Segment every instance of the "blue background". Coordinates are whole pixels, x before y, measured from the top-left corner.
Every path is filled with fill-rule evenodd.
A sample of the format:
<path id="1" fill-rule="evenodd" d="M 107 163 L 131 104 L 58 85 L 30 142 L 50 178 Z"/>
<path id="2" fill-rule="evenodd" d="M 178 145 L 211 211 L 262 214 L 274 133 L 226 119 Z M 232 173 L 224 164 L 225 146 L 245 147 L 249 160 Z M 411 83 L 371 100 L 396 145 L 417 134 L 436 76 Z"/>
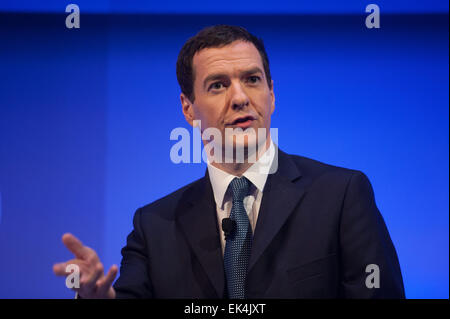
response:
<path id="1" fill-rule="evenodd" d="M 386 13 L 448 13 L 449 3 L 443 0 L 412 1 L 408 0 L 382 0 L 372 1 L 350 0 L 343 1 L 327 0 L 310 1 L 302 0 L 249 0 L 245 1 L 237 0 L 229 0 L 225 2 L 221 2 L 206 0 L 195 0 L 191 1 L 175 0 L 158 1 L 152 0 L 134 0 L 130 1 L 116 0 L 78 0 L 74 1 L 62 0 L 17 0 L 9 1 L 1 0 L 0 9 L 4 11 L 15 12 L 19 11 L 26 12 L 53 12 L 60 13 L 67 4 L 76 3 L 84 12 L 95 13 L 153 13 L 209 14 L 214 13 L 239 14 L 243 13 L 258 14 L 288 13 L 293 14 L 309 14 L 313 13 L 320 14 L 329 13 L 336 14 L 361 13 L 368 4 L 375 3 Z"/>
<path id="2" fill-rule="evenodd" d="M 276 105 L 272 126 L 279 128 L 279 144 L 283 150 L 340 166 L 362 170 L 371 180 L 377 201 L 398 252 L 408 298 L 449 298 L 449 248 L 449 100 L 448 1 L 377 1 L 381 9 L 381 29 L 365 28 L 365 2 L 353 0 L 344 2 L 324 1 L 251 1 L 239 6 L 230 1 L 225 9 L 216 2 L 172 3 L 173 2 L 77 1 L 81 10 L 81 29 L 65 29 L 65 7 L 70 1 L 0 1 L 0 298 L 73 298 L 73 292 L 64 287 L 64 279 L 53 276 L 51 264 L 73 258 L 61 243 L 61 234 L 70 231 L 97 250 L 106 267 L 120 263 L 120 251 L 132 226 L 133 213 L 139 207 L 153 201 L 202 176 L 205 164 L 173 164 L 168 155 L 174 142 L 169 139 L 171 129 L 178 127 L 190 128 L 182 116 L 175 70 L 176 57 L 185 40 L 206 25 L 221 23 L 241 25 L 264 39 L 270 60 L 276 98 Z"/>

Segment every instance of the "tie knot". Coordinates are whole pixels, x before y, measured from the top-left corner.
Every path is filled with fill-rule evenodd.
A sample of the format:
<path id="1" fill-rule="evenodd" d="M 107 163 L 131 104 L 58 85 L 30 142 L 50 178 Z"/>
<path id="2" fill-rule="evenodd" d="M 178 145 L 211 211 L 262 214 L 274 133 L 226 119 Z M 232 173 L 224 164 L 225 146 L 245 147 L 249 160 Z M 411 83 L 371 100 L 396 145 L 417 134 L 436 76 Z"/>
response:
<path id="1" fill-rule="evenodd" d="M 236 177 L 231 181 L 230 186 L 231 184 L 232 195 L 233 201 L 237 200 L 239 201 L 243 201 L 243 200 L 248 193 L 249 187 L 249 182 L 247 178 L 246 177 L 242 177 L 240 178 Z"/>

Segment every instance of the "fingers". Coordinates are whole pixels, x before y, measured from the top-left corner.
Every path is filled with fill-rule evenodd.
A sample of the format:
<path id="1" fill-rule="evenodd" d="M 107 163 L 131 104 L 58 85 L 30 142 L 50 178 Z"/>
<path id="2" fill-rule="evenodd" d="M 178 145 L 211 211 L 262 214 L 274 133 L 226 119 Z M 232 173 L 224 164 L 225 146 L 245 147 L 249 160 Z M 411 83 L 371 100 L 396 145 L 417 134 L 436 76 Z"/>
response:
<path id="1" fill-rule="evenodd" d="M 118 268 L 115 264 L 109 269 L 108 273 L 97 281 L 97 294 L 100 296 L 104 296 L 109 290 L 118 272 Z"/>
<path id="2" fill-rule="evenodd" d="M 73 259 L 66 262 L 58 263 L 53 265 L 53 271 L 55 275 L 60 276 L 66 276 L 70 273 L 68 272 L 66 272 L 66 267 L 70 264 L 78 264 L 79 262 L 78 260 L 74 259 Z"/>
<path id="3" fill-rule="evenodd" d="M 112 265 L 105 277 L 103 266 L 99 261 L 94 267 L 90 264 L 88 267 L 86 263 L 77 259 L 74 259 L 69 261 L 55 264 L 53 266 L 54 273 L 58 276 L 67 276 L 71 273 L 66 271 L 66 267 L 71 264 L 76 264 L 82 268 L 80 275 L 80 288 L 71 288 L 76 291 L 84 298 L 115 298 L 115 293 L 112 284 L 118 273 L 118 266 Z"/>
<path id="4" fill-rule="evenodd" d="M 95 266 L 91 267 L 90 266 L 90 271 L 82 274 L 80 282 L 80 287 L 82 287 L 82 290 L 85 291 L 94 292 L 96 289 L 97 282 L 100 278 L 104 277 L 104 269 L 102 263 L 98 262 Z"/>
<path id="5" fill-rule="evenodd" d="M 94 251 L 83 245 L 81 241 L 73 235 L 69 233 L 67 233 L 63 235 L 62 240 L 65 246 L 74 254 L 76 258 L 86 260 L 89 258 L 93 258 L 94 259 L 97 257 Z"/>
<path id="6" fill-rule="evenodd" d="M 107 275 L 105 277 L 103 265 L 100 261 L 96 252 L 92 249 L 83 245 L 81 241 L 73 235 L 69 233 L 63 235 L 62 240 L 65 246 L 75 255 L 75 259 L 70 260 L 66 262 L 58 263 L 53 265 L 53 272 L 58 276 L 63 276 L 67 277 L 71 272 L 66 270 L 68 265 L 73 264 L 79 266 L 78 271 L 79 277 L 79 288 L 71 288 L 77 291 L 84 298 L 90 298 L 94 297 L 101 298 L 113 298 L 115 294 L 112 284 L 118 272 L 118 268 L 115 264 L 110 268 Z"/>

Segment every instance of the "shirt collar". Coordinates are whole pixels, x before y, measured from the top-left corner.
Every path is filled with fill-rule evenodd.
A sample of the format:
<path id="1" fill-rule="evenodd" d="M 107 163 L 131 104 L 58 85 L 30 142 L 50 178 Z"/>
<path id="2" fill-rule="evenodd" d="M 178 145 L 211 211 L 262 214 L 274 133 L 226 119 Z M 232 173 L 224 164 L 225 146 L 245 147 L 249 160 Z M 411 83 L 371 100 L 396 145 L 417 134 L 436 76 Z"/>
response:
<path id="1" fill-rule="evenodd" d="M 242 174 L 262 193 L 267 180 L 267 177 L 275 155 L 275 148 L 272 140 L 269 147 L 269 149 L 251 166 Z M 223 203 L 226 192 L 230 183 L 236 176 L 228 173 L 212 165 L 208 162 L 207 164 L 210 181 L 212 185 L 215 200 L 216 204 L 223 208 Z"/>

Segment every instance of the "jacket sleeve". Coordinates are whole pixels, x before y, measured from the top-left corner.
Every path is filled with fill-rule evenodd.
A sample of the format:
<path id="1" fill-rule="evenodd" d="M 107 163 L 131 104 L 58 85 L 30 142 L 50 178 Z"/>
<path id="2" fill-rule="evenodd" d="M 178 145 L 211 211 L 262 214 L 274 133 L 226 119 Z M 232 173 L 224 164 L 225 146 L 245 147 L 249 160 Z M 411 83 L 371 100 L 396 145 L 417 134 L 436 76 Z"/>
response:
<path id="1" fill-rule="evenodd" d="M 387 298 L 392 299 L 405 298 L 403 282 L 398 257 L 384 221 L 376 205 L 372 187 L 368 179 L 362 172 L 355 171 L 347 186 L 341 214 L 340 225 L 341 275 L 340 296 L 344 298 Z"/>
<path id="2" fill-rule="evenodd" d="M 141 225 L 142 215 L 142 210 L 138 209 L 134 216 L 133 223 L 134 229 L 128 236 L 126 246 L 121 250 L 122 258 L 120 270 L 120 275 L 114 285 L 114 288 L 116 292 L 116 298 L 152 298 L 151 282 L 148 271 L 148 258 L 147 249 L 144 236 Z"/>

